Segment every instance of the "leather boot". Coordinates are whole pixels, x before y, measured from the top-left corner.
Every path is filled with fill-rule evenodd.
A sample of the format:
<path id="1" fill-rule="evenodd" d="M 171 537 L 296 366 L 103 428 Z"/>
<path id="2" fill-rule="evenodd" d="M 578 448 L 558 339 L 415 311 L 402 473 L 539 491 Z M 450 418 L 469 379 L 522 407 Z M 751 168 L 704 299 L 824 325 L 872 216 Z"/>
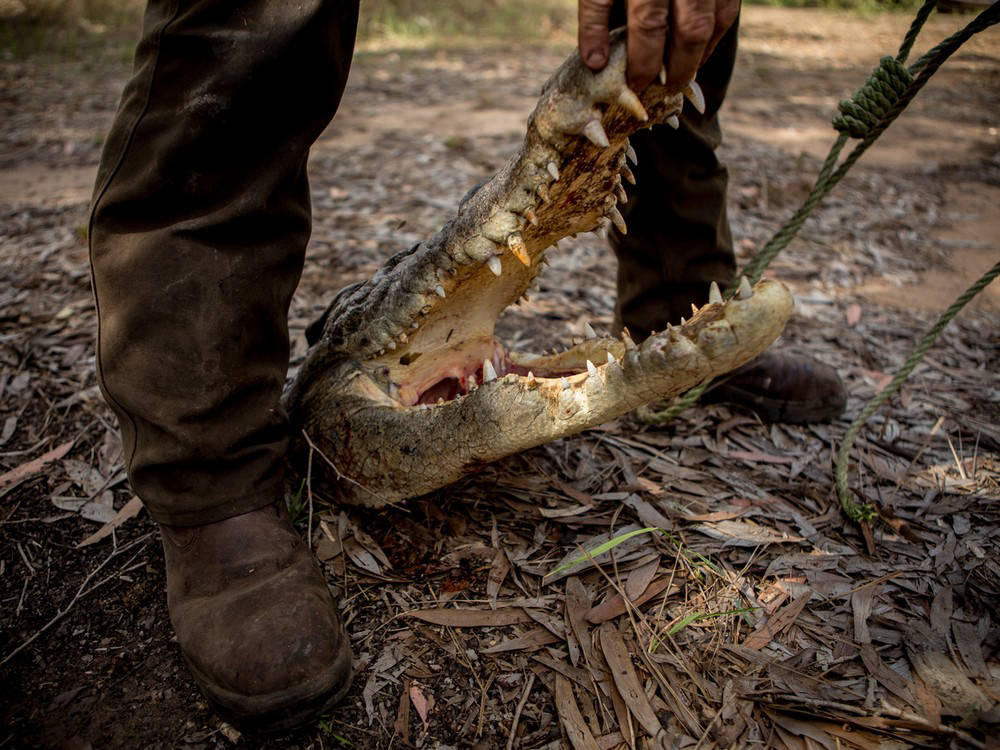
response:
<path id="1" fill-rule="evenodd" d="M 351 647 L 341 628 L 331 593 L 307 546 L 291 525 L 283 501 L 270 506 L 210 524 L 187 527 L 160 525 L 166 559 L 169 613 L 183 655 L 205 696 L 242 728 L 260 731 L 286 730 L 314 720 L 340 699 L 350 687 L 352 672 Z"/>
<path id="2" fill-rule="evenodd" d="M 780 351 L 766 351 L 750 362 L 722 377 L 703 396 L 703 401 L 730 402 L 749 407 L 767 422 L 810 423 L 828 421 L 842 414 L 846 404 L 846 389 L 834 368 L 808 356 Z"/>

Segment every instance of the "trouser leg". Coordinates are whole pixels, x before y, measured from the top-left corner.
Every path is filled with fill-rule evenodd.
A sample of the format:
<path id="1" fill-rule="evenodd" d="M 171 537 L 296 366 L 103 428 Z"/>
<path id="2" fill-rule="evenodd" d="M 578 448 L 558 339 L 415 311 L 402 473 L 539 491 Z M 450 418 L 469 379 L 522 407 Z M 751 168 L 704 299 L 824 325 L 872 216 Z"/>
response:
<path id="1" fill-rule="evenodd" d="M 633 169 L 638 183 L 628 191 L 628 203 L 619 207 L 626 221 L 629 234 L 623 235 L 613 228 L 610 240 L 618 259 L 618 295 L 615 325 L 617 331 L 624 325 L 638 338 L 665 327 L 667 322 L 678 323 L 681 316 L 689 317 L 691 303 L 702 304 L 706 301 L 711 280 L 724 285 L 732 282 L 736 268 L 726 208 L 727 170 L 718 160 L 715 152 L 722 138 L 717 114 L 726 93 L 736 56 L 738 23 L 730 29 L 696 77 L 706 99 L 706 113 L 700 114 L 686 101 L 678 131 L 664 124 L 640 131 L 630 139 L 639 160 Z"/>
<path id="2" fill-rule="evenodd" d="M 251 2 L 152 0 L 148 6 L 132 79 L 127 86 L 102 156 L 90 222 L 91 264 L 99 319 L 98 380 L 120 423 L 130 481 L 156 521 L 176 525 L 206 524 L 263 507 L 279 497 L 289 427 L 279 401 L 290 351 L 286 312 L 300 275 L 310 228 L 310 208 L 306 166 L 309 147 L 335 113 L 347 78 L 357 23 L 358 1 Z"/>

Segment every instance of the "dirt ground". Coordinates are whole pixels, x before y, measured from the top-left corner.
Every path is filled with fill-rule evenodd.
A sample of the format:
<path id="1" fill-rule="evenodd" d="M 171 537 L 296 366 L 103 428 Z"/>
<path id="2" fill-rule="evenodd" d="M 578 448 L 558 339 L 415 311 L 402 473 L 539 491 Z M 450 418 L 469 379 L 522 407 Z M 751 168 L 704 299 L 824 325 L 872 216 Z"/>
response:
<path id="1" fill-rule="evenodd" d="M 1000 747 L 1000 283 L 988 288 L 951 324 L 905 386 L 864 430 L 852 462 L 851 487 L 881 510 L 882 521 L 864 529 L 844 519 L 832 488 L 833 460 L 849 422 L 888 380 L 942 309 L 1000 256 L 1000 34 L 994 27 L 957 53 L 809 222 L 770 270 L 796 293 L 797 313 L 781 344 L 836 365 L 851 393 L 846 415 L 828 426 L 766 426 L 748 410 L 722 405 L 697 406 L 666 427 L 652 428 L 632 418 L 503 461 L 468 481 L 384 513 L 316 505 L 308 533 L 341 600 L 356 656 L 356 683 L 343 705 L 316 728 L 269 741 L 243 737 L 208 708 L 182 664 L 167 621 L 162 558 L 154 526 L 143 513 L 85 545 L 130 499 L 112 418 L 100 399 L 93 374 L 94 315 L 86 258 L 86 208 L 103 137 L 129 69 L 118 41 L 69 57 L 0 59 L 0 747 L 560 748 L 582 723 L 599 747 L 648 746 L 651 729 L 662 726 L 673 747 Z M 548 46 L 486 43 L 431 49 L 370 43 L 359 51 L 340 114 L 315 147 L 311 164 L 315 225 L 307 266 L 292 310 L 293 368 L 305 353 L 304 328 L 340 286 L 371 274 L 387 255 L 434 232 L 468 189 L 497 168 L 516 146 L 536 91 L 569 49 L 565 40 Z M 834 135 L 828 124 L 837 102 L 857 88 L 881 55 L 894 52 L 909 18 L 753 7 L 744 11 L 740 58 L 724 115 L 732 222 L 741 260 L 748 260 L 804 198 Z M 554 257 L 537 295 L 501 320 L 500 336 L 528 348 L 612 322 L 614 258 L 600 239 L 588 234 Z M 670 533 L 640 535 L 568 575 L 542 576 L 606 537 L 649 525 Z M 929 23 L 918 52 L 958 27 L 966 17 L 941 15 Z M 637 692 L 605 677 L 609 666 L 622 663 Z"/>

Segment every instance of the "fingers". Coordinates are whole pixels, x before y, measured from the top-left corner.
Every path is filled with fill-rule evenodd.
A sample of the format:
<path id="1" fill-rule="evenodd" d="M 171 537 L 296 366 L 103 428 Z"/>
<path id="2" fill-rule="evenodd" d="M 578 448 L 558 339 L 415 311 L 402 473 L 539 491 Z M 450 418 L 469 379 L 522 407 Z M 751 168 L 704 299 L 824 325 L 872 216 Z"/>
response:
<path id="1" fill-rule="evenodd" d="M 741 0 L 716 0 L 716 19 L 715 30 L 702 56 L 701 65 L 705 64 L 720 40 L 736 21 L 739 16 L 741 7 Z"/>
<path id="2" fill-rule="evenodd" d="M 672 0 L 669 41 L 669 51 L 666 65 L 668 83 L 677 85 L 686 83 L 692 80 L 706 53 L 706 49 L 716 33 L 716 0 Z"/>
<path id="3" fill-rule="evenodd" d="M 668 25 L 670 0 L 629 0 L 627 7 L 627 73 L 629 86 L 637 92 L 641 91 L 655 79 L 663 64 Z"/>
<path id="4" fill-rule="evenodd" d="M 578 43 L 581 56 L 586 66 L 595 71 L 603 68 L 607 63 L 609 51 L 608 25 L 613 0 L 579 0 L 578 13 Z"/>

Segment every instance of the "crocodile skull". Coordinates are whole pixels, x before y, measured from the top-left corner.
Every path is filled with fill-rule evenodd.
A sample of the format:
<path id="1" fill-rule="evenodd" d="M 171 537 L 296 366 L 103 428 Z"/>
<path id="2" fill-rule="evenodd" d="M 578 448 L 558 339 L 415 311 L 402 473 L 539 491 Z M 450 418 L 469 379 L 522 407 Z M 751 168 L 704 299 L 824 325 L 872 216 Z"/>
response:
<path id="1" fill-rule="evenodd" d="M 706 379 L 740 366 L 768 347 L 781 332 L 791 312 L 792 298 L 783 284 L 765 280 L 752 288 L 744 278 L 736 294 L 725 302 L 714 284 L 709 302 L 681 325 L 653 335 L 637 346 L 625 333 L 621 339 L 593 336 L 559 354 L 544 355 L 508 350 L 494 335 L 494 323 L 505 308 L 520 299 L 541 271 L 546 254 L 560 238 L 613 222 L 622 233 L 627 230 L 617 207 L 622 179 L 631 181 L 629 135 L 642 126 L 674 125 L 686 98 L 699 109 L 705 105 L 696 83 L 676 92 L 655 81 L 639 96 L 625 84 L 625 39 L 622 31 L 613 33 L 609 65 L 598 74 L 587 69 L 575 53 L 549 79 L 531 116 L 521 148 L 497 174 L 463 201 L 454 217 L 431 239 L 390 258 L 371 280 L 343 290 L 330 307 L 320 335 L 287 394 L 285 403 L 310 447 L 317 450 L 340 500 L 376 507 L 434 490 L 473 472 L 486 463 L 605 422 L 654 400 L 673 397 Z"/>

